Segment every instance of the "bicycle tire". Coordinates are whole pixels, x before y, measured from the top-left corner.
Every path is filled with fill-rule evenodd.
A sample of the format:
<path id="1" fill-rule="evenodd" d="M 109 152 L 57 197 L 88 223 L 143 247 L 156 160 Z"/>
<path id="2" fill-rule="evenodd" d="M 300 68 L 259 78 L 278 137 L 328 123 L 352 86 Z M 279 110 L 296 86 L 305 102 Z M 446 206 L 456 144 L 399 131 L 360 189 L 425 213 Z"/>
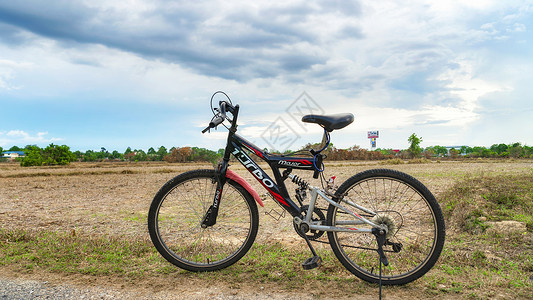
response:
<path id="1" fill-rule="evenodd" d="M 335 199 L 341 202 L 344 196 L 358 204 L 368 208 L 377 213 L 378 217 L 369 214 L 359 210 L 360 215 L 376 222 L 387 224 L 391 230 L 387 237 L 389 243 L 383 247 L 389 262 L 389 266 L 382 266 L 382 285 L 402 285 L 418 279 L 431 269 L 437 261 L 442 251 L 445 238 L 445 224 L 441 209 L 434 196 L 421 182 L 409 175 L 395 170 L 385 169 L 373 169 L 356 174 L 344 182 L 336 192 Z M 368 233 L 362 233 L 328 232 L 328 239 L 331 247 L 336 256 L 345 268 L 361 279 L 373 283 L 378 283 L 380 278 L 379 273 L 380 263 L 375 235 Z M 340 225 L 342 220 L 355 219 L 336 207 L 330 204 L 327 215 L 327 222 L 329 226 L 347 226 Z M 371 228 L 371 225 L 357 225 L 358 228 Z"/>
<path id="2" fill-rule="evenodd" d="M 243 257 L 252 245 L 257 234 L 259 221 L 257 206 L 252 196 L 240 185 L 232 180 L 228 179 L 220 198 L 219 210 L 216 224 L 205 228 L 201 227 L 202 220 L 213 201 L 217 185 L 217 173 L 213 170 L 194 170 L 179 175 L 167 182 L 156 194 L 151 204 L 148 217 L 148 227 L 151 239 L 158 252 L 169 262 L 183 269 L 195 272 L 220 270 L 233 264 Z"/>

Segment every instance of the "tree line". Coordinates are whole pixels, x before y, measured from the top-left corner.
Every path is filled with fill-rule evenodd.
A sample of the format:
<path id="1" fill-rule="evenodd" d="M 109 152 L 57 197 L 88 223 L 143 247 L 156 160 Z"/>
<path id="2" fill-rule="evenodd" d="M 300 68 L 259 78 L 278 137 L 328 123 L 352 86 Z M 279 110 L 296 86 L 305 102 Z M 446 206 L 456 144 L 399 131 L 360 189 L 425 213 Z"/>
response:
<path id="1" fill-rule="evenodd" d="M 98 151 L 92 150 L 72 152 L 68 146 L 51 144 L 43 149 L 35 145 L 28 145 L 23 148 L 15 146 L 5 150 L 0 146 L 0 153 L 7 151 L 19 151 L 24 152 L 24 157 L 18 158 L 22 166 L 64 165 L 77 161 L 82 162 L 122 161 L 134 161 L 132 162 L 147 161 L 186 162 L 210 162 L 214 163 L 221 158 L 224 150 L 222 149 L 216 152 L 208 149 L 196 147 L 173 147 L 168 150 L 163 146 L 159 147 L 157 151 L 152 147 L 145 151 L 141 149 L 133 149 L 129 146 L 123 153 L 116 150 L 110 151 L 103 147 Z"/>
<path id="2" fill-rule="evenodd" d="M 446 157 L 457 158 L 461 157 L 468 158 L 533 158 L 533 147 L 522 144 L 518 142 L 510 144 L 494 144 L 488 148 L 480 146 L 471 147 L 469 146 L 460 146 L 455 148 L 451 148 L 437 145 L 423 149 L 418 145 L 422 142 L 422 138 L 413 133 L 409 138 L 410 147 L 402 154 L 409 156 L 430 158 L 435 157 Z"/>
<path id="3" fill-rule="evenodd" d="M 217 151 L 196 147 L 173 147 L 169 149 L 163 146 L 156 149 L 152 147 L 146 151 L 129 147 L 123 152 L 115 150 L 110 152 L 102 146 L 99 150 L 76 151 L 72 152 L 68 146 L 51 144 L 43 149 L 32 144 L 22 148 L 14 146 L 6 150 L 0 147 L 0 153 L 7 151 L 22 151 L 26 155 L 19 159 L 21 166 L 65 165 L 71 162 L 128 161 L 136 162 L 141 161 L 165 161 L 171 163 L 182 162 L 208 162 L 215 163 L 223 157 L 224 148 Z M 356 145 L 346 149 L 338 149 L 331 143 L 324 152 L 329 160 L 380 160 L 394 158 L 406 159 L 423 157 L 428 159 L 437 157 L 454 159 L 461 158 L 533 158 L 533 147 L 519 143 L 505 144 L 495 144 L 488 148 L 480 146 L 473 147 L 463 146 L 453 149 L 437 145 L 425 148 L 420 147 L 422 138 L 413 133 L 408 140 L 410 147 L 403 150 L 385 149 L 367 150 Z M 306 144 L 302 149 L 318 148 L 319 144 Z M 291 154 L 289 150 L 282 153 L 272 150 L 264 149 L 265 151 L 276 154 Z"/>

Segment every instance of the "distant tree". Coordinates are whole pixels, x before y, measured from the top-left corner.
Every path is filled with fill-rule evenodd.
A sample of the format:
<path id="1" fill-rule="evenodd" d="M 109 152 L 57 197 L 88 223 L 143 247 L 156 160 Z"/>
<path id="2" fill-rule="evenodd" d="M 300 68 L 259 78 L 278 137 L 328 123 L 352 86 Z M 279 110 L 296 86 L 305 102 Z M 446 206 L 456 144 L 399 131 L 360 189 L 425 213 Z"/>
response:
<path id="1" fill-rule="evenodd" d="M 461 154 L 465 155 L 469 154 L 473 152 L 472 148 L 468 146 L 461 146 L 460 151 Z"/>
<path id="2" fill-rule="evenodd" d="M 146 161 L 148 157 L 146 153 L 142 149 L 134 150 L 135 154 L 135 156 L 133 158 L 134 161 Z"/>
<path id="3" fill-rule="evenodd" d="M 72 153 L 75 155 L 77 161 L 78 160 L 82 160 L 83 156 L 83 153 L 80 151 L 78 150 Z"/>
<path id="4" fill-rule="evenodd" d="M 432 148 L 435 154 L 435 155 L 439 156 L 444 157 L 448 156 L 448 149 L 446 147 L 437 145 L 438 146 L 433 146 Z"/>
<path id="5" fill-rule="evenodd" d="M 153 147 L 150 147 L 146 153 L 147 155 L 146 160 L 152 161 L 157 160 L 157 153 Z"/>
<path id="6" fill-rule="evenodd" d="M 112 158 L 114 159 L 118 159 L 122 160 L 124 157 L 124 155 L 120 153 L 116 150 L 114 150 L 111 155 Z"/>
<path id="7" fill-rule="evenodd" d="M 514 158 L 524 157 L 524 150 L 521 144 L 519 143 L 515 143 L 511 145 L 510 145 L 508 149 L 509 155 Z"/>
<path id="8" fill-rule="evenodd" d="M 508 151 L 508 145 L 502 143 L 500 144 L 493 144 L 490 148 L 490 150 L 497 153 L 498 154 L 500 154 L 504 152 Z"/>
<path id="9" fill-rule="evenodd" d="M 503 158 L 508 158 L 509 156 L 509 152 L 505 151 L 500 153 L 499 152 L 498 157 Z"/>
<path id="10" fill-rule="evenodd" d="M 168 154 L 168 152 L 166 148 L 167 147 L 161 146 L 160 146 L 157 152 L 157 159 L 158 161 L 162 161 L 164 157 L 164 156 Z"/>
<path id="11" fill-rule="evenodd" d="M 106 149 L 105 147 L 101 147 L 100 151 L 96 152 L 95 150 L 94 152 L 95 156 L 95 160 L 99 161 L 103 161 L 109 158 L 110 154 Z"/>
<path id="12" fill-rule="evenodd" d="M 434 148 L 435 147 L 429 147 L 425 149 L 423 149 L 425 150 L 421 153 L 424 158 L 429 159 L 436 155 Z"/>
<path id="13" fill-rule="evenodd" d="M 131 147 L 127 147 L 127 148 L 124 153 L 124 155 L 126 155 L 132 153 L 132 151 Z"/>
<path id="14" fill-rule="evenodd" d="M 408 139 L 408 141 L 410 144 L 408 151 L 411 157 L 419 157 L 422 151 L 422 148 L 420 147 L 420 143 L 423 141 L 421 137 L 418 137 L 414 132 Z"/>
<path id="15" fill-rule="evenodd" d="M 528 146 L 524 145 L 523 147 L 524 151 L 524 156 L 527 158 L 533 158 L 533 147 Z"/>
<path id="16" fill-rule="evenodd" d="M 191 148 L 192 152 L 188 159 L 188 161 L 203 161 L 215 163 L 221 157 L 217 154 L 218 153 L 211 150 L 203 148 L 193 147 Z"/>
<path id="17" fill-rule="evenodd" d="M 485 147 L 479 146 L 477 146 L 472 148 L 472 152 L 467 156 L 472 157 L 482 157 L 486 158 L 495 157 L 498 155 L 496 152 L 490 150 Z"/>
<path id="18" fill-rule="evenodd" d="M 58 145 L 51 144 L 44 149 L 42 149 L 37 146 L 30 146 L 26 151 L 26 156 L 21 159 L 21 166 L 31 166 L 54 165 L 66 165 L 75 160 L 76 156 L 71 152 L 69 147 L 65 145 L 60 146 Z"/>
<path id="19" fill-rule="evenodd" d="M 27 146 L 25 150 L 25 156 L 21 161 L 21 166 L 25 167 L 30 166 L 42 166 L 43 164 L 43 160 L 42 149 L 37 146 Z"/>
<path id="20" fill-rule="evenodd" d="M 44 149 L 45 159 L 45 165 L 66 165 L 75 160 L 75 155 L 71 152 L 69 147 L 65 145 L 57 145 L 51 144 Z"/>
<path id="21" fill-rule="evenodd" d="M 124 159 L 131 161 L 132 161 L 136 160 L 134 159 L 135 155 L 135 152 L 132 151 L 124 154 Z"/>
<path id="22" fill-rule="evenodd" d="M 192 153 L 192 149 L 189 147 L 182 147 L 174 148 L 173 146 L 173 149 L 169 154 L 164 157 L 164 160 L 171 163 L 180 162 L 184 162 L 188 161 Z"/>
<path id="23" fill-rule="evenodd" d="M 83 155 L 83 157 L 82 161 L 87 162 L 92 162 L 98 160 L 98 154 L 92 150 L 87 150 Z"/>
<path id="24" fill-rule="evenodd" d="M 188 147 L 174 148 L 174 146 L 172 151 L 164 157 L 164 160 L 171 163 L 176 162 L 188 162 L 192 161 L 197 162 L 202 161 L 216 163 L 220 159 L 221 155 L 217 152 L 208 149 L 195 147 Z"/>
<path id="25" fill-rule="evenodd" d="M 460 151 L 453 148 L 449 150 L 449 154 L 453 159 L 454 157 L 454 159 L 459 157 L 460 153 Z"/>
<path id="26" fill-rule="evenodd" d="M 25 150 L 17 146 L 13 146 L 7 151 L 22 151 Z"/>
<path id="27" fill-rule="evenodd" d="M 3 154 L 4 150 L 1 146 L 0 149 L 0 162 L 6 161 L 8 159 L 4 158 L 3 159 Z"/>

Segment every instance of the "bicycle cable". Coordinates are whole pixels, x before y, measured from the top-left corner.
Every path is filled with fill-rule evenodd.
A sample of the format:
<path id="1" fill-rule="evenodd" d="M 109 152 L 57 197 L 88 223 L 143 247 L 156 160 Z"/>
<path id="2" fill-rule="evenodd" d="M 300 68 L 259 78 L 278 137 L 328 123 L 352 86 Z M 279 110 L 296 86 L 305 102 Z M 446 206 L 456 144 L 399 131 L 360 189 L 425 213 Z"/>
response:
<path id="1" fill-rule="evenodd" d="M 321 162 L 321 170 L 316 164 L 316 159 L 319 154 L 329 146 L 330 142 L 330 136 L 326 129 L 324 129 L 324 133 L 326 137 L 326 142 L 324 147 L 318 151 L 314 152 L 315 153 L 313 157 L 313 165 L 316 171 L 321 172 L 325 171 L 325 167 L 322 161 Z"/>
<path id="2" fill-rule="evenodd" d="M 216 114 L 212 104 L 213 104 L 212 102 L 215 96 L 220 93 L 221 94 L 223 94 L 228 100 L 230 105 L 233 105 L 231 100 L 230 98 L 225 92 L 221 91 L 216 91 L 212 96 L 210 100 L 210 107 L 212 111 L 212 112 L 216 117 Z"/>
<path id="3" fill-rule="evenodd" d="M 217 117 L 217 113 L 216 113 L 214 108 L 213 107 L 213 100 L 217 94 L 222 94 L 226 97 L 229 102 L 229 104 L 233 106 L 233 104 L 230 98 L 225 92 L 221 91 L 216 91 L 212 96 L 210 100 L 210 107 L 212 112 L 214 116 L 212 119 L 212 120 Z M 223 123 L 219 124 L 225 127 L 225 128 L 229 130 L 229 128 Z M 216 128 L 215 129 L 216 131 Z"/>
<path id="4" fill-rule="evenodd" d="M 296 155 L 302 155 L 313 156 L 309 153 L 309 149 L 302 149 L 300 150 L 299 150 L 287 153 L 280 155 L 283 157 L 288 157 Z"/>

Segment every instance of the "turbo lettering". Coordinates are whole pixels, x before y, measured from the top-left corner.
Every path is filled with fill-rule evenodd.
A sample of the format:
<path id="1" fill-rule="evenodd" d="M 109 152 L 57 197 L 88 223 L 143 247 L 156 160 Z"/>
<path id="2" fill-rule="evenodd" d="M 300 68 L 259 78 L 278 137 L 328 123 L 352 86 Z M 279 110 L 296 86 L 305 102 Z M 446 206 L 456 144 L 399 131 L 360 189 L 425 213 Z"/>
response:
<path id="1" fill-rule="evenodd" d="M 217 208 L 220 196 L 220 190 L 217 190 L 216 193 L 213 207 L 216 208 Z"/>
<path id="2" fill-rule="evenodd" d="M 265 186 L 270 188 L 274 186 L 274 184 L 270 179 L 263 177 L 263 173 L 260 169 L 254 162 L 238 149 L 235 149 L 232 153 L 256 178 L 262 182 Z"/>

